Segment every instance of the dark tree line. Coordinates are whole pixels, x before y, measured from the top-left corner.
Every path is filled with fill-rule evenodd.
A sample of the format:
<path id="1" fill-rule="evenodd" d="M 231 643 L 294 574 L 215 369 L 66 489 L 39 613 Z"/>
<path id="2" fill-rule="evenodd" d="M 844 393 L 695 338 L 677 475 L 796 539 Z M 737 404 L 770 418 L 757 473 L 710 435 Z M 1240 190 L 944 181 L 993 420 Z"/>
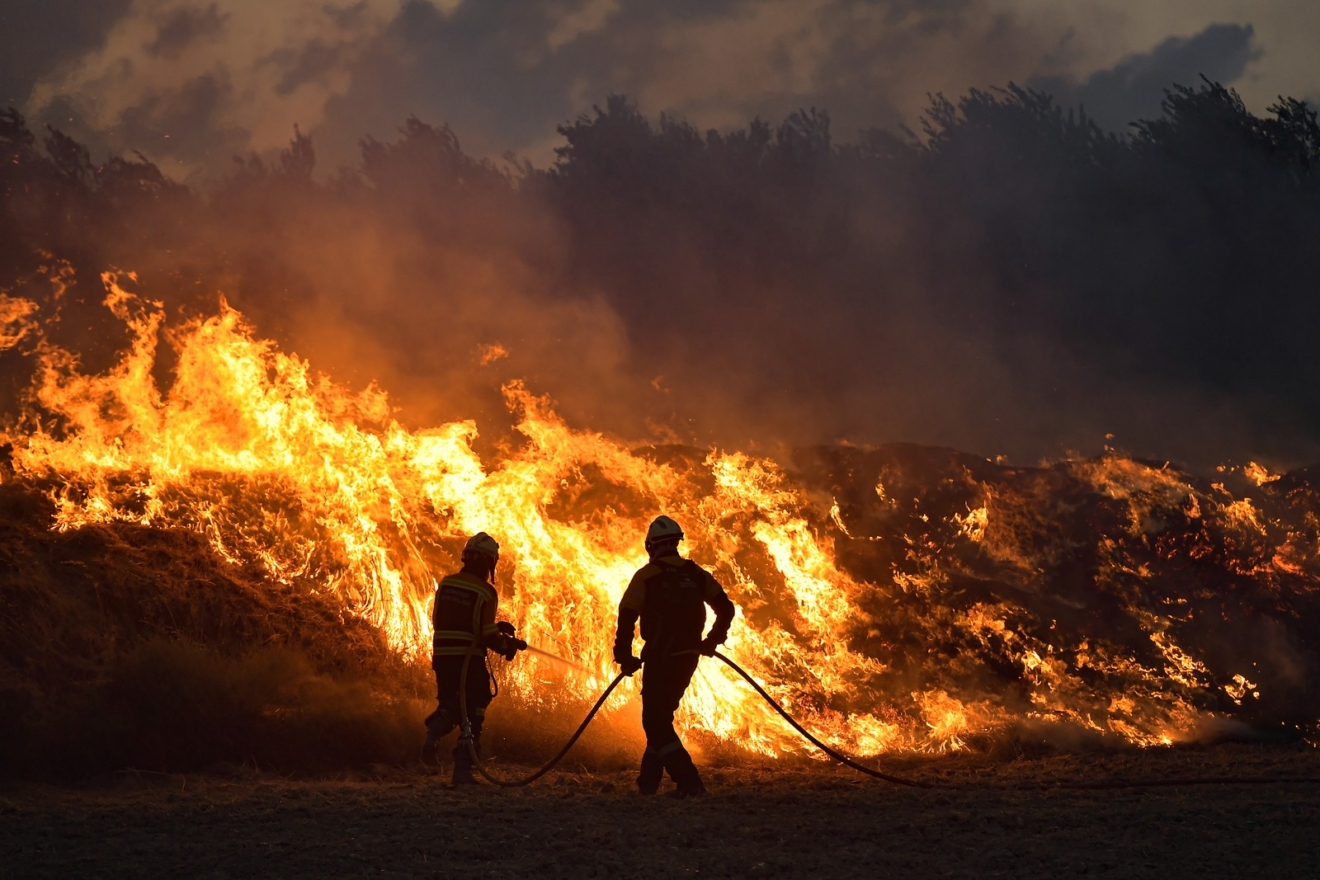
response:
<path id="1" fill-rule="evenodd" d="M 53 258 L 71 261 L 85 287 L 107 266 L 137 269 L 147 290 L 180 309 L 202 310 L 220 288 L 271 333 L 292 332 L 331 301 L 356 331 L 397 346 L 400 372 L 448 376 L 467 355 L 418 352 L 492 334 L 472 305 L 513 288 L 525 294 L 522 339 L 549 320 L 536 309 L 603 301 L 619 318 L 629 346 L 625 367 L 641 381 L 662 373 L 716 433 L 722 426 L 710 385 L 724 383 L 743 424 L 797 441 L 846 433 L 951 442 L 991 452 L 1014 445 L 1013 428 L 983 431 L 929 410 L 964 408 L 970 422 L 1019 417 L 1021 435 L 1124 422 L 1136 399 L 1187 398 L 1252 425 L 1234 435 L 1284 456 L 1312 456 L 1320 423 L 1320 311 L 1316 267 L 1320 238 L 1320 124 L 1306 103 L 1283 98 L 1259 118 L 1229 88 L 1206 82 L 1169 89 L 1161 115 L 1117 136 L 1039 93 L 1017 87 L 932 100 L 918 133 L 869 131 L 847 144 L 834 140 L 827 114 L 815 109 L 721 134 L 663 116 L 654 124 L 623 96 L 558 129 L 564 141 L 549 169 L 472 158 L 449 129 L 409 119 L 392 141 L 364 141 L 359 166 L 319 179 L 311 140 L 300 132 L 276 162 L 245 158 L 205 194 L 175 184 L 141 156 L 95 164 L 86 148 L 54 130 L 37 137 L 14 110 L 0 116 L 0 286 L 21 293 L 25 279 Z M 353 242 L 387 279 L 372 305 L 318 272 L 326 242 Z M 562 395 L 550 341 L 517 368 Z M 1160 420 L 1149 417 L 1132 429 L 1136 444 L 1158 444 Z M 1197 456 L 1197 442 L 1170 437 L 1167 454 Z M 976 373 L 993 362 L 995 388 L 977 386 Z M 1025 417 L 1054 407 L 1058 418 Z"/>

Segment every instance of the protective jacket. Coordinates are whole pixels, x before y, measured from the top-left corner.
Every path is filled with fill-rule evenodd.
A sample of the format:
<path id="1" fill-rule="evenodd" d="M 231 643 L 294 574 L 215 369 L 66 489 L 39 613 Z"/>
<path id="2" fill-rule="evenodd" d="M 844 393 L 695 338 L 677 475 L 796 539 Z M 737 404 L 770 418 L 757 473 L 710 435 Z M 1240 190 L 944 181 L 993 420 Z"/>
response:
<path id="1" fill-rule="evenodd" d="M 640 657 L 644 662 L 699 650 L 706 618 L 706 604 L 713 609 L 716 617 L 708 638 L 716 644 L 724 642 L 736 609 L 714 577 L 695 562 L 673 555 L 651 560 L 634 575 L 621 600 L 615 646 L 615 657 L 630 655 L 635 625 L 640 617 L 642 638 L 646 641 Z"/>
<path id="2" fill-rule="evenodd" d="M 434 632 L 433 643 L 433 660 L 447 656 L 461 656 L 467 654 L 475 640 L 479 646 L 502 650 L 504 638 L 496 624 L 498 596 L 494 588 L 478 576 L 465 570 L 443 578 L 436 592 L 433 615 Z M 484 658 L 484 650 L 479 653 Z"/>

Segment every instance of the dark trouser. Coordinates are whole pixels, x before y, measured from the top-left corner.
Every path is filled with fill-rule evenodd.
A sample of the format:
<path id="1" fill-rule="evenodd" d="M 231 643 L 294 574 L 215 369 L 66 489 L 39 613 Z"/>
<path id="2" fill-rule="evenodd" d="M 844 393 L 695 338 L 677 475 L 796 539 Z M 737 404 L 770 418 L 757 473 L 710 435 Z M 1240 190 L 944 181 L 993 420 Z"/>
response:
<path id="1" fill-rule="evenodd" d="M 438 739 L 445 736 L 461 723 L 459 684 L 465 656 L 442 655 L 434 657 L 432 665 L 436 677 L 438 708 L 425 719 L 429 739 Z M 467 713 L 475 746 L 479 749 L 481 732 L 486 708 L 492 700 L 489 675 L 484 656 L 473 656 L 469 665 L 466 686 Z M 453 750 L 455 763 L 470 767 L 471 758 L 464 743 L 460 742 Z"/>
<path id="2" fill-rule="evenodd" d="M 681 790 L 700 786 L 700 778 L 695 766 L 673 727 L 673 716 L 697 667 L 700 657 L 696 652 L 646 661 L 643 673 L 642 702 L 642 723 L 647 743 L 638 780 L 639 789 L 644 793 L 655 793 L 665 769 Z"/>

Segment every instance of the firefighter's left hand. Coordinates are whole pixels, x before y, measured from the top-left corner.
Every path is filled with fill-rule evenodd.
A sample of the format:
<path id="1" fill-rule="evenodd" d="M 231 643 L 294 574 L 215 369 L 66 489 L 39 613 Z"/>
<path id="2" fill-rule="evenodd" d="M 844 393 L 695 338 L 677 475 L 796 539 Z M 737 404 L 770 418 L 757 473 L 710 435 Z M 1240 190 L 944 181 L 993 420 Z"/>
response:
<path id="1" fill-rule="evenodd" d="M 715 641 L 712 637 L 706 637 L 701 643 L 699 647 L 700 653 L 705 656 L 714 656 L 715 652 L 722 642 Z"/>
<path id="2" fill-rule="evenodd" d="M 631 676 L 642 668 L 642 660 L 631 655 L 615 659 L 620 666 L 622 675 Z"/>
<path id="3" fill-rule="evenodd" d="M 502 656 L 508 661 L 512 661 L 518 652 L 525 649 L 529 646 L 525 640 L 514 638 L 510 636 L 506 636 Z"/>

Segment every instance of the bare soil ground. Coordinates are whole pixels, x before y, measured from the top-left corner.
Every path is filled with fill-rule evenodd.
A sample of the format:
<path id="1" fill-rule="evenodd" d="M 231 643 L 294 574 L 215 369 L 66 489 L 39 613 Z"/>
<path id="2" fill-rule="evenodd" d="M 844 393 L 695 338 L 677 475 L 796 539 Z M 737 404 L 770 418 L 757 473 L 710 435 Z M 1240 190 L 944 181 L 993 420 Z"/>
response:
<path id="1" fill-rule="evenodd" d="M 891 786 L 838 767 L 804 762 L 706 767 L 710 795 L 695 802 L 635 795 L 630 772 L 557 771 L 529 789 L 450 789 L 443 772 L 395 768 L 356 778 L 288 779 L 240 772 L 177 776 L 126 773 L 79 789 L 25 784 L 0 790 L 0 877 L 185 877 L 322 876 L 455 877 L 897 876 L 1320 877 L 1320 752 L 1309 747 L 1240 745 L 994 760 L 959 756 L 886 766 L 939 785 L 931 790 Z M 1071 781 L 1160 780 L 1233 776 L 1302 780 L 1289 783 L 1083 789 L 1060 787 Z"/>

